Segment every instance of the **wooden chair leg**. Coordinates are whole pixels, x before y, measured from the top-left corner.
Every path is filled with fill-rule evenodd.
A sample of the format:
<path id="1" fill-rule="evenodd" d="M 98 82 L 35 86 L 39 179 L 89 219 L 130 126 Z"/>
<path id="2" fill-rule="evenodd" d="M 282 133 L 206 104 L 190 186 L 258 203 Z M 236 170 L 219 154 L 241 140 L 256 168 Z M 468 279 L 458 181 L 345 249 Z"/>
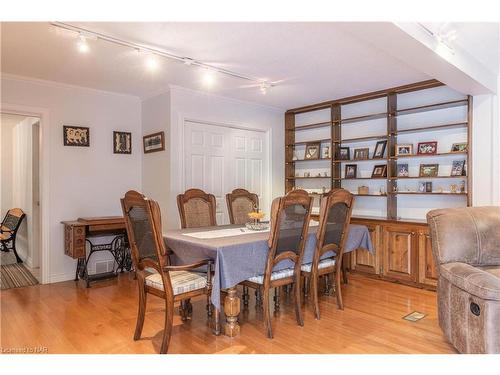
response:
<path id="1" fill-rule="evenodd" d="M 337 300 L 337 305 L 340 310 L 342 310 L 344 309 L 342 296 L 341 287 L 340 273 L 336 271 L 335 276 L 335 292 Z"/>
<path id="2" fill-rule="evenodd" d="M 295 304 L 296 318 L 298 325 L 302 326 L 304 325 L 303 320 L 301 308 L 301 295 L 302 291 L 300 287 L 300 283 L 301 279 L 300 272 L 296 277 L 295 281 L 294 294 L 295 300 Z"/>
<path id="3" fill-rule="evenodd" d="M 187 300 L 181 300 L 179 308 L 179 313 L 183 322 L 188 320 L 189 312 L 188 303 L 187 305 Z"/>
<path id="4" fill-rule="evenodd" d="M 211 295 L 209 292 L 207 295 L 206 310 L 207 308 L 207 317 L 210 318 L 213 314 L 213 306 L 211 302 Z"/>
<path id="5" fill-rule="evenodd" d="M 144 282 L 140 283 L 139 284 L 139 300 L 138 313 L 135 332 L 134 335 L 134 340 L 139 340 L 141 336 L 143 328 L 145 317 L 146 303 L 147 299 L 147 295 L 145 290 L 145 286 Z"/>
<path id="6" fill-rule="evenodd" d="M 221 334 L 220 321 L 220 313 L 219 309 L 215 308 L 214 315 L 214 325 L 213 334 L 217 336 L 218 336 Z"/>
<path id="7" fill-rule="evenodd" d="M 265 327 L 267 335 L 268 338 L 272 339 L 273 337 L 271 322 L 270 309 L 269 302 L 269 291 L 268 289 L 264 289 L 262 295 L 263 293 L 263 299 L 264 319 Z"/>
<path id="8" fill-rule="evenodd" d="M 244 307 L 248 307 L 249 303 L 249 290 L 248 286 L 243 286 L 243 291 L 242 298 Z"/>
<path id="9" fill-rule="evenodd" d="M 274 311 L 275 313 L 279 311 L 280 307 L 280 287 L 276 287 L 278 288 L 275 288 L 274 303 Z"/>
<path id="10" fill-rule="evenodd" d="M 170 340 L 171 336 L 173 321 L 173 304 L 171 303 L 169 304 L 166 300 L 165 322 L 162 342 L 160 350 L 160 354 L 166 354 L 168 350 Z"/>
<path id="11" fill-rule="evenodd" d="M 350 259 L 349 254 L 344 254 L 342 258 L 342 265 L 341 270 L 342 268 L 342 274 L 343 282 L 344 284 L 348 284 L 348 279 L 347 275 L 348 269 L 348 262 Z"/>
<path id="12" fill-rule="evenodd" d="M 330 274 L 325 274 L 327 275 L 324 275 L 325 284 L 324 295 L 330 295 L 331 291 L 330 278 Z"/>
<path id="13" fill-rule="evenodd" d="M 319 304 L 318 295 L 319 294 L 318 287 L 318 276 L 316 275 L 311 275 L 311 292 L 313 296 L 313 303 L 314 307 L 315 317 L 318 321 L 320 318 Z"/>
<path id="14" fill-rule="evenodd" d="M 256 309 L 260 309 L 262 306 L 262 294 L 260 288 L 257 288 L 255 291 L 255 295 L 256 301 L 255 305 Z"/>
<path id="15" fill-rule="evenodd" d="M 308 276 L 304 276 L 303 278 L 304 280 L 304 284 L 303 289 L 304 299 L 307 299 L 309 292 L 309 283 L 310 281 Z"/>

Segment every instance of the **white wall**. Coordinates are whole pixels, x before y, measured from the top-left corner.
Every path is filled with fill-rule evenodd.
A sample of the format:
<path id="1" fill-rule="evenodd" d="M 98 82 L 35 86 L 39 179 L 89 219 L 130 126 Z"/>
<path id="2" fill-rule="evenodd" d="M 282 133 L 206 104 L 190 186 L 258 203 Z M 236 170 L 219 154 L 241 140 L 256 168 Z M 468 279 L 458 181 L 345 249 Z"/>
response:
<path id="1" fill-rule="evenodd" d="M 33 256 L 35 251 L 39 251 L 35 247 L 35 242 L 33 238 L 33 176 L 32 172 L 33 160 L 33 125 L 39 121 L 37 118 L 27 117 L 16 125 L 13 130 L 12 147 L 12 168 L 13 172 L 12 177 L 12 197 L 11 206 L 20 208 L 25 212 L 26 217 L 18 231 L 16 241 L 16 247 L 20 257 L 25 261 L 29 267 L 33 267 Z"/>
<path id="2" fill-rule="evenodd" d="M 18 116 L 7 115 L 1 114 L 0 139 L 0 179 L 1 183 L 0 204 L 0 214 L 1 220 L 9 209 L 12 208 L 12 179 L 13 171 L 12 167 L 13 153 L 13 130 L 16 124 L 21 121 L 24 117 Z"/>
<path id="3" fill-rule="evenodd" d="M 183 191 L 182 170 L 183 146 L 183 129 L 185 120 L 196 120 L 209 123 L 230 125 L 244 128 L 264 130 L 269 132 L 270 140 L 270 180 L 269 193 L 272 198 L 282 194 L 284 190 L 284 110 L 232 99 L 177 87 L 170 87 L 170 93 L 143 101 L 143 132 L 148 133 L 156 131 L 165 130 L 166 134 L 166 152 L 153 157 L 154 153 L 143 157 L 143 181 L 144 193 L 159 201 L 162 208 L 163 228 L 179 228 L 179 220 L 176 202 L 176 196 Z M 168 172 L 168 182 L 158 175 L 164 171 Z M 169 112 L 170 117 L 165 125 L 165 117 Z"/>
<path id="4" fill-rule="evenodd" d="M 146 195 L 160 202 L 163 225 L 165 226 L 166 219 L 169 215 L 175 215 L 176 213 L 168 213 L 166 204 L 161 204 L 166 202 L 170 189 L 169 183 L 170 169 L 170 149 L 169 144 L 170 134 L 169 130 L 170 120 L 170 94 L 168 92 L 163 94 L 147 99 L 142 102 L 142 135 L 152 134 L 157 132 L 164 131 L 166 139 L 166 150 L 145 154 L 142 155 L 142 192 Z"/>
<path id="5" fill-rule="evenodd" d="M 88 216 L 122 215 L 119 200 L 129 188 L 141 190 L 141 106 L 138 98 L 59 84 L 2 76 L 2 103 L 42 108 L 49 111 L 49 124 L 41 123 L 42 138 L 48 137 L 50 146 L 48 151 L 49 165 L 49 175 L 42 178 L 48 178 L 49 204 L 49 252 L 50 259 L 49 282 L 73 279 L 75 270 L 75 261 L 63 254 L 63 226 L 59 221 Z M 90 147 L 63 147 L 62 125 L 78 125 L 90 127 Z M 133 133 L 133 155 L 113 154 L 112 143 L 112 130 L 128 131 Z"/>

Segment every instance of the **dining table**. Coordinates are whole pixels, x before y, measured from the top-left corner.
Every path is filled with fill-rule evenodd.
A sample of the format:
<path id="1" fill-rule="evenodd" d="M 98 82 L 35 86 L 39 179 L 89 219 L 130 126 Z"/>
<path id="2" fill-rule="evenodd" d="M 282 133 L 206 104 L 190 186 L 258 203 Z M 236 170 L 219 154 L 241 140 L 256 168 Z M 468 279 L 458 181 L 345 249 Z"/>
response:
<path id="1" fill-rule="evenodd" d="M 212 259 L 215 266 L 211 294 L 211 302 L 217 310 L 221 312 L 221 290 L 226 291 L 223 307 L 225 317 L 224 332 L 226 336 L 233 337 L 239 335 L 240 328 L 238 321 L 240 310 L 240 300 L 236 288 L 239 283 L 252 277 L 262 275 L 264 271 L 268 253 L 269 228 L 257 231 L 249 229 L 242 225 L 219 225 L 221 226 L 167 230 L 163 234 L 165 245 L 173 252 L 173 264 L 186 264 L 193 263 L 206 259 Z M 344 248 L 344 253 L 348 253 L 361 248 L 373 253 L 374 251 L 368 229 L 365 225 L 349 224 Z M 306 241 L 303 258 L 303 264 L 312 262 L 316 241 L 318 222 L 311 220 Z M 274 271 L 293 267 L 293 263 L 289 259 L 276 265 Z M 334 255 L 326 253 L 324 257 Z M 220 332 L 217 327 L 216 333 Z"/>

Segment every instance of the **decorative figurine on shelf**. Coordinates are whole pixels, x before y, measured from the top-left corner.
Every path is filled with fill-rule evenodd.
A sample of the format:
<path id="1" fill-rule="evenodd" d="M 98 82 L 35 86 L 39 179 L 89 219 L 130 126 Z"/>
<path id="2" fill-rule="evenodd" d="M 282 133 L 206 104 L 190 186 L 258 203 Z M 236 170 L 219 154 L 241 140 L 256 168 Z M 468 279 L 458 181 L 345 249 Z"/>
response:
<path id="1" fill-rule="evenodd" d="M 450 192 L 454 194 L 456 194 L 458 189 L 458 186 L 455 184 L 451 184 L 450 187 Z"/>
<path id="2" fill-rule="evenodd" d="M 398 188 L 396 184 L 393 186 L 393 192 L 398 192 Z"/>
<path id="3" fill-rule="evenodd" d="M 440 186 L 437 188 L 437 192 L 439 193 L 443 193 L 443 188 L 444 187 Z"/>
<path id="4" fill-rule="evenodd" d="M 325 176 L 323 177 L 328 177 L 328 173 L 326 170 L 323 175 Z"/>
<path id="5" fill-rule="evenodd" d="M 304 172 L 304 177 L 310 177 L 310 172 Z"/>
<path id="6" fill-rule="evenodd" d="M 321 177 L 321 172 L 318 172 L 317 177 Z"/>
<path id="7" fill-rule="evenodd" d="M 358 194 L 361 195 L 368 195 L 369 193 L 369 187 L 367 186 L 358 186 Z"/>
<path id="8" fill-rule="evenodd" d="M 461 193 L 465 193 L 465 181 L 461 180 L 463 181 L 460 181 L 459 188 L 459 192 Z"/>
<path id="9" fill-rule="evenodd" d="M 324 185 L 322 188 L 322 193 L 325 194 L 326 192 L 326 188 Z"/>
<path id="10" fill-rule="evenodd" d="M 379 191 L 380 195 L 385 195 L 385 190 L 384 186 L 380 186 L 380 187 Z"/>
<path id="11" fill-rule="evenodd" d="M 267 225 L 265 223 L 261 223 L 260 220 L 264 218 L 265 214 L 264 213 L 259 211 L 258 205 L 254 205 L 253 207 L 253 211 L 247 214 L 251 221 L 245 224 L 248 229 L 255 230 L 262 230 L 267 229 Z"/>

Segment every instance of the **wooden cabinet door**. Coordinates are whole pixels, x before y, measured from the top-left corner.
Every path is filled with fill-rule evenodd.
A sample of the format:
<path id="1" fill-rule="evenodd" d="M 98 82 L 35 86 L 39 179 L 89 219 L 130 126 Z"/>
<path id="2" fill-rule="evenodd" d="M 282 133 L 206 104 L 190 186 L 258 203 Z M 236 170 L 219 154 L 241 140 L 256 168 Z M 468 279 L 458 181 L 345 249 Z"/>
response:
<path id="1" fill-rule="evenodd" d="M 421 229 L 418 234 L 419 239 L 418 243 L 419 251 L 419 283 L 430 286 L 435 287 L 437 286 L 437 278 L 438 278 L 433 256 L 431 242 L 428 229 Z"/>
<path id="2" fill-rule="evenodd" d="M 375 252 L 373 254 L 363 249 L 358 249 L 351 253 L 351 269 L 353 270 L 371 274 L 380 274 L 380 226 L 376 225 L 368 224 L 363 224 L 366 225 L 369 231 L 373 247 Z"/>
<path id="3" fill-rule="evenodd" d="M 384 226 L 383 261 L 383 267 L 382 274 L 387 277 L 403 281 L 412 282 L 417 282 L 418 248 L 417 233 L 414 227 L 404 225 Z"/>

